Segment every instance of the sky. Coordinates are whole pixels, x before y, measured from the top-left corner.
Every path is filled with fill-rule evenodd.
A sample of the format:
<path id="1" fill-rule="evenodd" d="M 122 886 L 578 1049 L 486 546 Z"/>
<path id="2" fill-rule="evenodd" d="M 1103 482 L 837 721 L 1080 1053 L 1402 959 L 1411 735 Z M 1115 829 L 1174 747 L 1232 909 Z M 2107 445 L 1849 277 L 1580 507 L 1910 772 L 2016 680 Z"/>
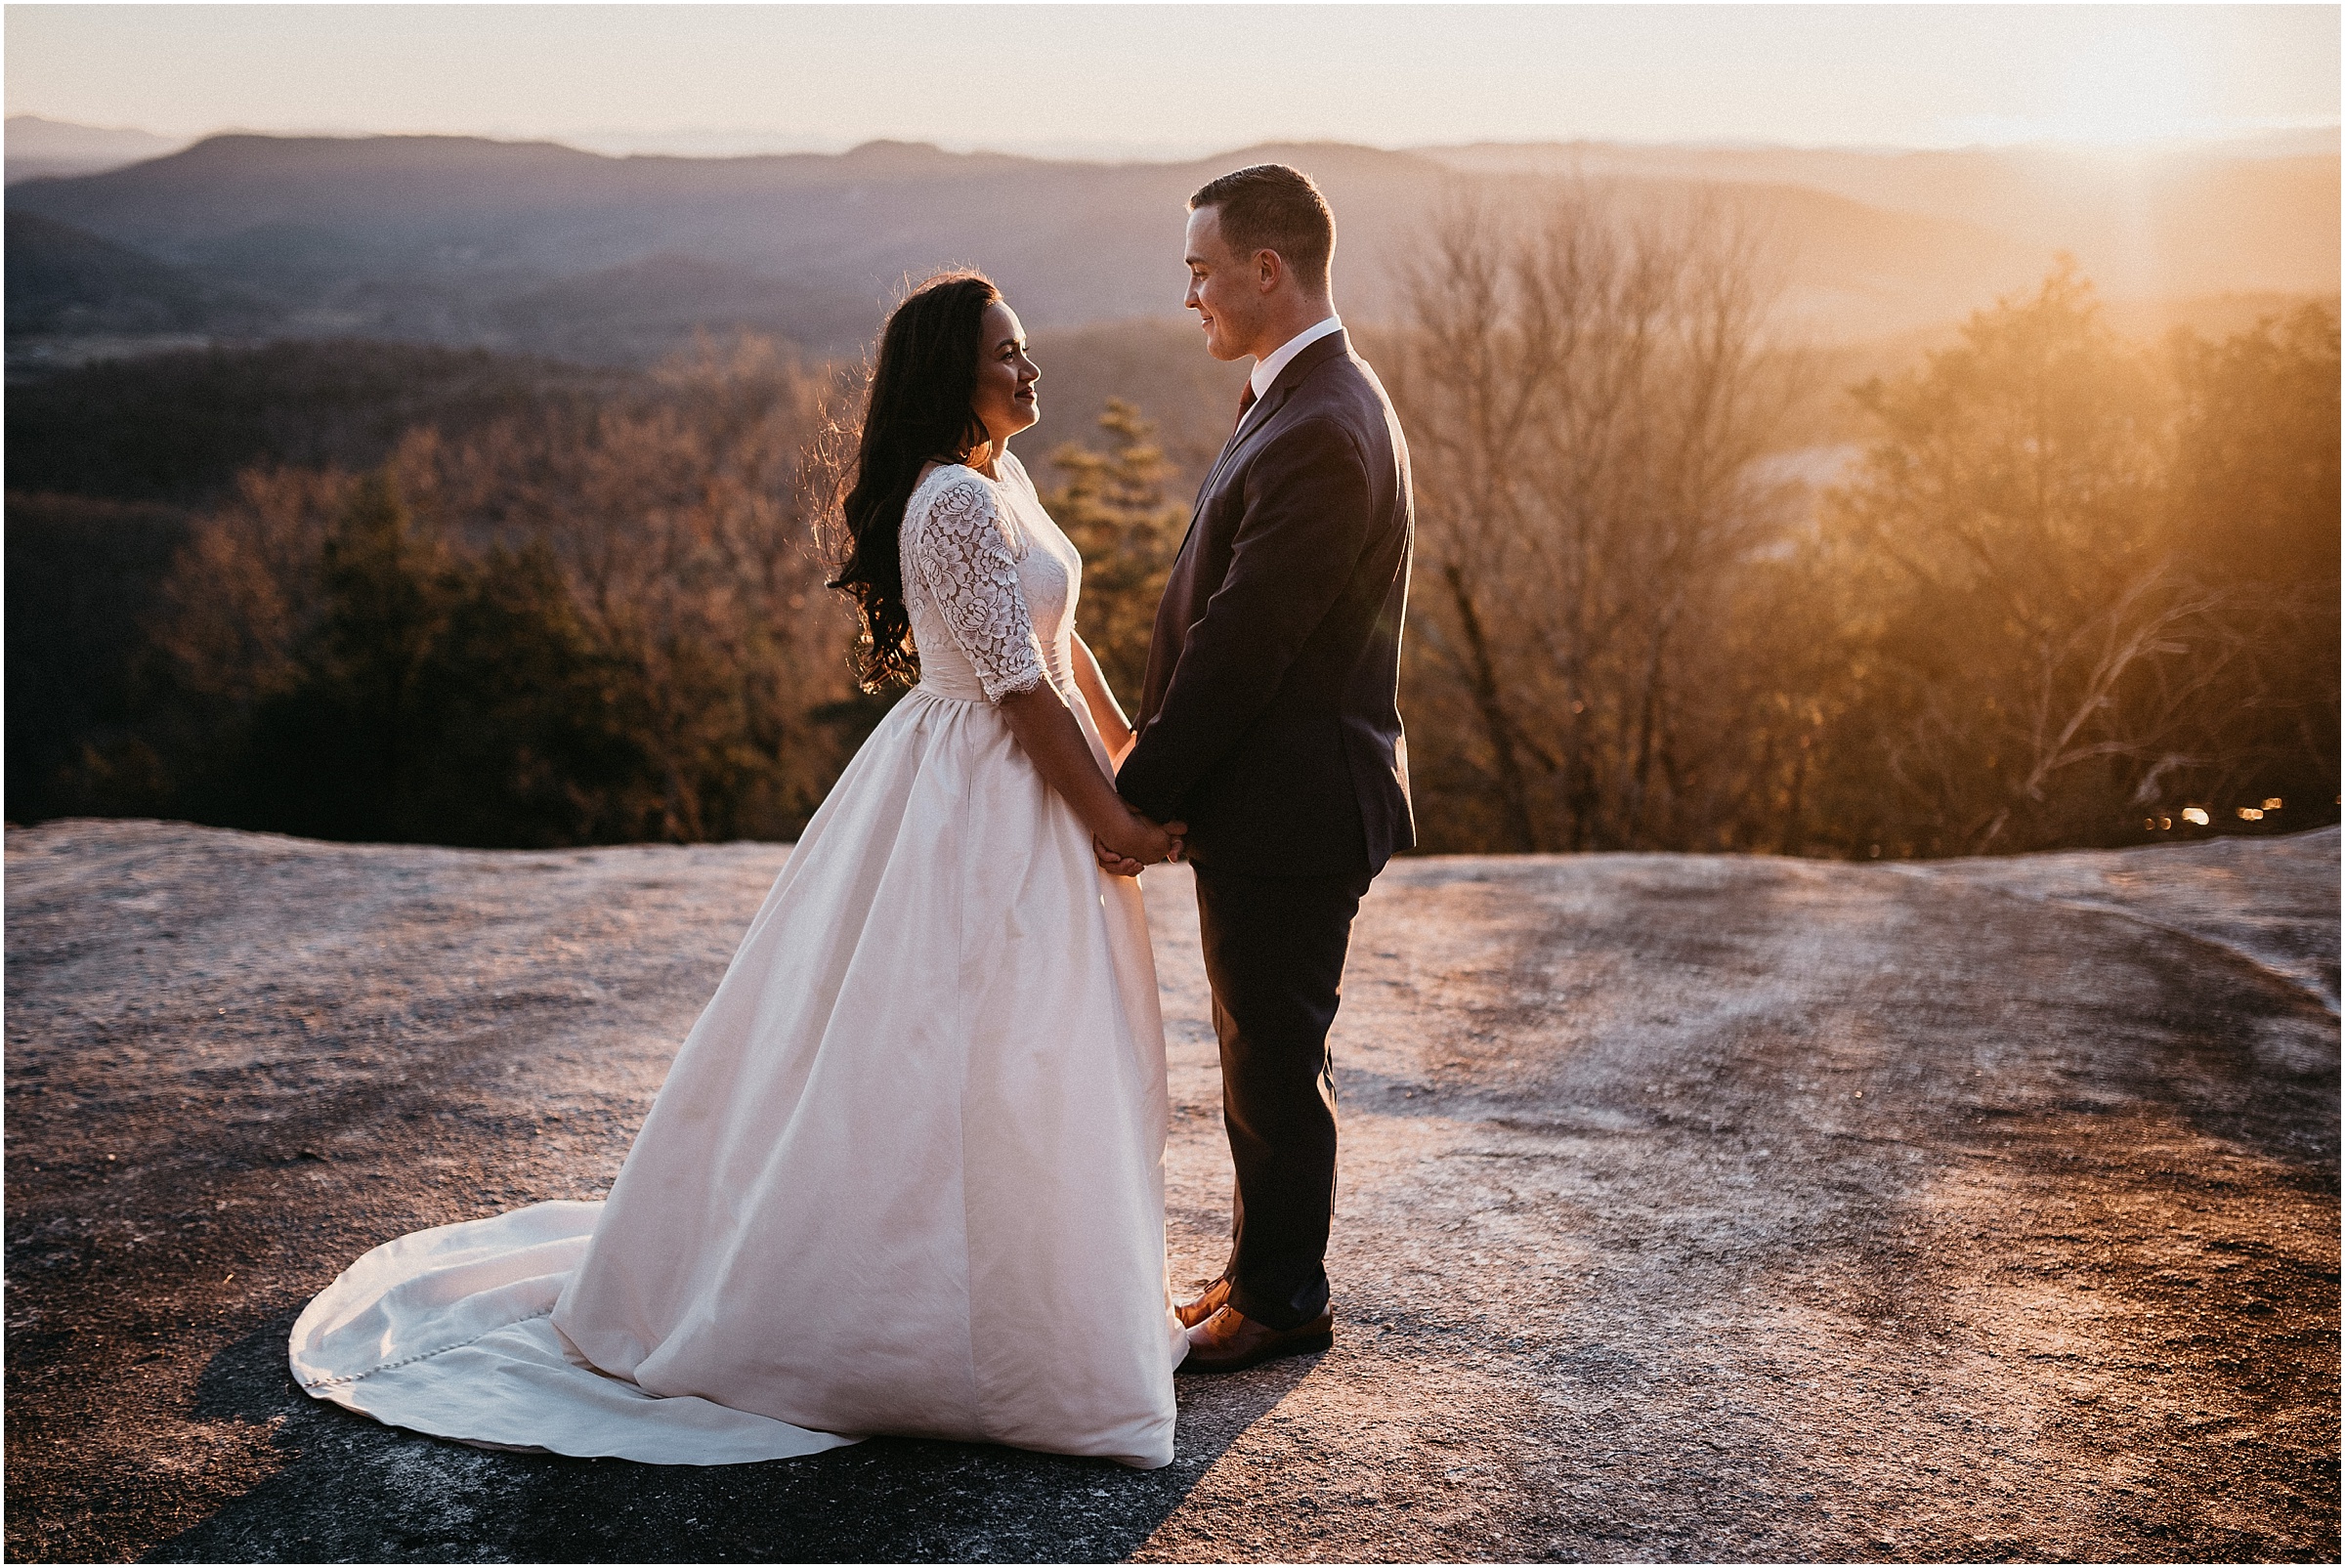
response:
<path id="1" fill-rule="evenodd" d="M 7 111 L 191 138 L 214 131 L 450 133 L 560 140 L 608 151 L 837 150 L 876 137 L 1057 155 L 1190 156 L 1273 140 L 1338 140 L 1384 147 L 1572 140 L 1933 148 L 2049 141 L 2117 144 L 2335 124 L 2340 106 L 2337 6 L 1026 5 L 8 5 L 5 10 Z"/>

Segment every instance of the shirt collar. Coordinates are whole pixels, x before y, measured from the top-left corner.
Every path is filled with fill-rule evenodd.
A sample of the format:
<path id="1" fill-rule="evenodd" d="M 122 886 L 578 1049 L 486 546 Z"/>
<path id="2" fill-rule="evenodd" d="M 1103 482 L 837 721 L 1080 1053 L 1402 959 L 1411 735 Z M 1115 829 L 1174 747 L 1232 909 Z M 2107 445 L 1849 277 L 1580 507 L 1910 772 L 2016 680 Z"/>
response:
<path id="1" fill-rule="evenodd" d="M 1265 396 L 1285 367 L 1308 345 L 1342 329 L 1343 324 L 1337 316 L 1332 315 L 1291 338 L 1269 355 L 1258 360 L 1250 379 L 1255 396 L 1258 400 Z"/>

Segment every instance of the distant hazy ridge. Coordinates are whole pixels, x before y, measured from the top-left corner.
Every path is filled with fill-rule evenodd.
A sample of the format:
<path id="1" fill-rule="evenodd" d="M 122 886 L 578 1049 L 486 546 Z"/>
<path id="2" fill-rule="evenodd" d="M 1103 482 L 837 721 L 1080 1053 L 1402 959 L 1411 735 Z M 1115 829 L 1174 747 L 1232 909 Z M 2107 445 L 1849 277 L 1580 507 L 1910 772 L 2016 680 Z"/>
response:
<path id="1" fill-rule="evenodd" d="M 1940 324 L 2041 276 L 2059 250 L 2072 251 L 2109 298 L 2152 301 L 2250 293 L 2333 295 L 2339 271 L 2337 154 L 1943 152 L 1940 153 L 1495 146 L 1397 152 L 1336 145 L 1254 148 L 1187 164 L 1097 164 L 944 152 L 926 146 L 875 143 L 845 153 L 706 159 L 604 156 L 558 146 L 433 137 L 321 139 L 218 136 L 172 154 L 89 176 L 23 180 L 8 189 L 10 340 L 92 334 L 372 335 L 627 361 L 651 357 L 702 327 L 769 331 L 826 351 L 863 342 L 902 278 L 953 263 L 985 267 L 1039 329 L 1179 313 L 1179 220 L 1186 193 L 1222 169 L 1274 157 L 1307 168 L 1326 189 L 1341 220 L 1340 296 L 1348 313 L 1371 320 L 1391 309 L 1391 270 L 1460 182 L 1514 187 L 1581 174 L 1617 186 L 1631 201 L 1665 201 L 1711 183 L 1774 234 L 1787 264 L 1786 309 L 1817 336 L 1849 342 Z"/>

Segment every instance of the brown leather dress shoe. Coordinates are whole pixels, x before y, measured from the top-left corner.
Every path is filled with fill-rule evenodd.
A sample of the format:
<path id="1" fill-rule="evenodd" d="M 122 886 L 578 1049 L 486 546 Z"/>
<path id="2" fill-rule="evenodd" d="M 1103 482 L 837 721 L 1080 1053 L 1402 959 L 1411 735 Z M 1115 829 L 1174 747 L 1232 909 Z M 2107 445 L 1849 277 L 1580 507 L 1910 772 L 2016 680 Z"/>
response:
<path id="1" fill-rule="evenodd" d="M 1245 1317 L 1233 1307 L 1223 1305 L 1202 1324 L 1188 1330 L 1189 1350 L 1176 1370 L 1183 1373 L 1220 1374 L 1245 1370 L 1271 1359 L 1328 1349 L 1332 1344 L 1332 1310 L 1322 1312 L 1318 1317 L 1291 1330 L 1279 1331 Z"/>
<path id="2" fill-rule="evenodd" d="M 1173 1307 L 1174 1315 L 1185 1329 L 1193 1329 L 1210 1318 L 1227 1302 L 1231 1284 L 1225 1279 L 1215 1281 L 1196 1299 Z"/>

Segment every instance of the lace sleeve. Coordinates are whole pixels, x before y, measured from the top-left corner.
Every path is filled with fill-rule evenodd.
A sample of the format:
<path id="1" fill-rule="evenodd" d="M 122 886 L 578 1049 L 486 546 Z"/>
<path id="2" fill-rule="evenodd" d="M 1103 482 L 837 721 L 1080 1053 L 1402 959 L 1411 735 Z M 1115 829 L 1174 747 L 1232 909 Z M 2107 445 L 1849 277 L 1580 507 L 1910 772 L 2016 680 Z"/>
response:
<path id="1" fill-rule="evenodd" d="M 997 702 L 1009 694 L 1035 689 L 1045 676 L 1008 538 L 989 488 L 974 478 L 947 484 L 931 503 L 915 538 L 912 564 L 954 640 L 975 669 L 988 699 Z"/>

